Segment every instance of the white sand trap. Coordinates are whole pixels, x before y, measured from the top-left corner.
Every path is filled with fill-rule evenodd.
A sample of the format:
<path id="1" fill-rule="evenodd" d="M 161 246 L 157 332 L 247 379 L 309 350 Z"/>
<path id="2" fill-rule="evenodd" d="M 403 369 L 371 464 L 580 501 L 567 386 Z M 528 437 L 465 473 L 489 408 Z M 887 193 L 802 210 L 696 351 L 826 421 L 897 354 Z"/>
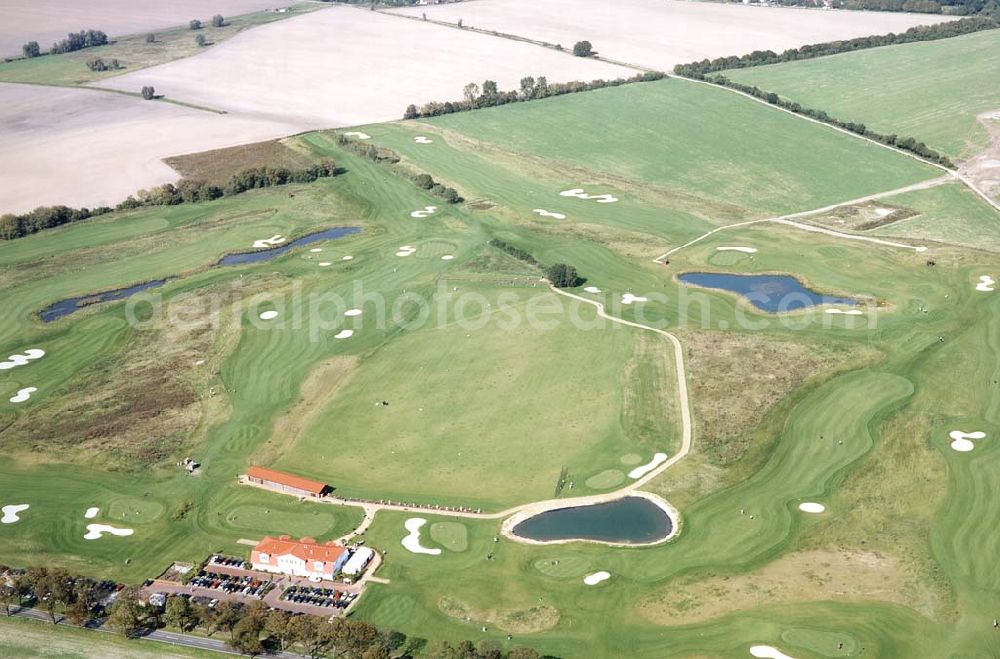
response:
<path id="1" fill-rule="evenodd" d="M 413 246 L 405 245 L 400 247 L 396 254 L 396 255 L 400 257 L 404 257 L 412 255 L 416 250 Z"/>
<path id="2" fill-rule="evenodd" d="M 259 314 L 259 318 L 262 320 L 270 320 L 274 319 L 278 317 L 278 312 L 274 310 L 268 310 L 270 311 L 265 311 Z"/>
<path id="3" fill-rule="evenodd" d="M 951 444 L 952 449 L 959 452 L 968 452 L 974 449 L 973 439 L 977 440 L 986 438 L 985 432 L 977 431 L 969 433 L 961 432 L 963 431 L 954 430 L 949 433 L 949 437 L 953 440 Z"/>
<path id="4" fill-rule="evenodd" d="M 599 203 L 614 203 L 619 200 L 617 198 L 609 194 L 591 195 L 586 193 L 584 189 L 578 188 L 567 190 L 559 192 L 560 196 L 568 197 L 572 197 L 585 200 L 593 200 Z"/>
<path id="5" fill-rule="evenodd" d="M 630 305 L 636 302 L 645 302 L 649 300 L 646 297 L 636 296 L 630 293 L 625 293 L 622 297 L 622 304 Z"/>
<path id="6" fill-rule="evenodd" d="M 266 239 L 256 240 L 253 244 L 253 249 L 264 249 L 282 244 L 287 241 L 282 235 L 278 234 Z"/>
<path id="7" fill-rule="evenodd" d="M 599 571 L 586 576 L 583 581 L 586 585 L 590 586 L 595 585 L 604 581 L 610 578 L 610 573 L 606 571 Z"/>
<path id="8" fill-rule="evenodd" d="M 865 313 L 861 310 L 853 309 L 852 310 L 830 309 L 826 309 L 824 313 L 835 315 L 850 315 L 854 316 L 858 315 L 862 315 Z"/>
<path id="9" fill-rule="evenodd" d="M 339 339 L 344 339 L 349 338 L 354 335 L 354 331 L 349 329 L 344 329 L 337 333 L 334 338 Z"/>
<path id="10" fill-rule="evenodd" d="M 798 505 L 798 509 L 802 511 L 808 513 L 816 514 L 821 513 L 825 511 L 825 505 L 815 502 L 804 502 Z"/>
<path id="11" fill-rule="evenodd" d="M 893 209 L 885 208 L 875 208 L 875 214 L 879 217 L 886 217 L 894 212 Z"/>
<path id="12" fill-rule="evenodd" d="M 100 509 L 99 507 L 89 507 L 84 514 L 85 519 L 92 519 L 96 518 L 99 513 Z"/>
<path id="13" fill-rule="evenodd" d="M 314 248 L 308 251 L 310 251 L 310 253 L 320 253 L 324 250 L 321 248 Z"/>
<path id="14" fill-rule="evenodd" d="M 0 512 L 2 512 L 2 517 L 0 517 L 0 523 L 7 524 L 12 524 L 18 522 L 20 519 L 19 514 L 30 507 L 29 504 L 18 504 L 16 505 L 7 505 L 0 508 Z"/>
<path id="15" fill-rule="evenodd" d="M 27 365 L 30 361 L 41 358 L 46 354 L 44 350 L 38 349 L 28 349 L 22 353 L 11 355 L 4 361 L 0 363 L 0 370 L 8 370 L 17 367 Z"/>
<path id="16" fill-rule="evenodd" d="M 427 520 L 423 518 L 411 518 L 406 521 L 404 525 L 409 533 L 402 541 L 402 545 L 410 552 L 419 554 L 436 555 L 441 555 L 441 549 L 435 548 L 428 548 L 421 545 L 420 540 L 420 530 Z"/>
<path id="17" fill-rule="evenodd" d="M 366 133 L 359 131 L 350 131 L 344 133 L 345 136 L 350 137 L 355 137 L 364 140 L 371 139 L 371 136 Z"/>
<path id="18" fill-rule="evenodd" d="M 668 458 L 667 454 L 663 453 L 655 453 L 651 461 L 635 468 L 628 473 L 628 476 L 633 479 L 641 478 L 661 464 Z"/>
<path id="19" fill-rule="evenodd" d="M 321 262 L 317 265 L 319 265 L 319 267 L 328 267 L 332 265 L 332 263 L 330 262 Z"/>
<path id="20" fill-rule="evenodd" d="M 420 144 L 428 144 L 433 143 L 433 140 L 425 136 L 414 136 L 414 142 Z"/>
<path id="21" fill-rule="evenodd" d="M 993 292 L 995 289 L 995 281 L 990 275 L 984 275 L 979 277 L 979 281 L 976 285 L 976 290 L 982 292 Z"/>
<path id="22" fill-rule="evenodd" d="M 716 248 L 716 252 L 717 251 L 723 252 L 730 251 L 745 253 L 750 254 L 757 253 L 758 250 L 756 248 L 744 246 L 721 246 Z"/>
<path id="23" fill-rule="evenodd" d="M 344 315 L 349 317 L 353 317 L 358 316 L 362 314 L 362 309 L 353 308 L 345 311 Z"/>
<path id="24" fill-rule="evenodd" d="M 758 645 L 750 647 L 750 654 L 757 658 L 768 659 L 795 659 L 773 647 L 765 645 Z"/>
<path id="25" fill-rule="evenodd" d="M 15 404 L 25 402 L 30 399 L 32 393 L 37 391 L 37 387 L 29 387 L 18 390 L 17 394 L 9 399 L 10 402 Z"/>
<path id="26" fill-rule="evenodd" d="M 542 209 L 537 209 L 537 208 L 532 211 L 542 217 L 549 217 L 561 220 L 566 219 L 566 215 L 562 213 L 556 212 L 552 212 Z"/>
<path id="27" fill-rule="evenodd" d="M 342 257 L 342 260 L 345 261 L 349 261 L 353 259 L 355 257 L 348 255 Z"/>
<path id="28" fill-rule="evenodd" d="M 418 219 L 423 219 L 431 215 L 436 212 L 437 208 L 436 206 L 426 206 L 423 210 L 419 210 L 411 212 L 410 217 Z"/>
<path id="29" fill-rule="evenodd" d="M 601 293 L 601 291 L 598 287 L 594 286 L 588 286 L 584 288 L 584 292 L 585 291 L 589 293 Z"/>
<path id="30" fill-rule="evenodd" d="M 454 255 L 443 255 L 440 260 L 449 261 L 455 259 Z"/>
<path id="31" fill-rule="evenodd" d="M 109 525 L 92 523 L 87 525 L 88 532 L 83 537 L 87 540 L 92 540 L 101 538 L 105 533 L 121 537 L 129 536 L 133 534 L 135 530 L 128 528 L 122 528 L 114 527 Z"/>
<path id="32" fill-rule="evenodd" d="M 396 256 L 401 257 L 407 257 L 413 254 L 415 252 L 411 251 L 407 251 L 401 250 L 396 252 Z"/>

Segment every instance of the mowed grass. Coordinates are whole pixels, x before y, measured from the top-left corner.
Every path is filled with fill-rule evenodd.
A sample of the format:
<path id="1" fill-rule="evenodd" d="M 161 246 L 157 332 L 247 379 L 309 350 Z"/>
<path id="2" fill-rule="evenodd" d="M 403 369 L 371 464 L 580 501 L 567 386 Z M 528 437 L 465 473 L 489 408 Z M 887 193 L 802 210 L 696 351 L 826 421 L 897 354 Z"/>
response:
<path id="1" fill-rule="evenodd" d="M 981 151 L 988 143 L 988 133 L 976 120 L 976 115 L 1000 108 L 1000 87 L 995 83 L 1000 76 L 1000 30 L 989 30 L 973 34 L 934 41 L 871 49 L 802 61 L 724 72 L 734 80 L 772 91 L 806 106 L 821 109 L 842 120 L 860 122 L 879 132 L 913 137 L 955 158 L 967 157 Z"/>
<path id="2" fill-rule="evenodd" d="M 588 186 L 587 170 L 660 186 L 765 213 L 782 213 L 819 207 L 832 203 L 903 186 L 934 176 L 936 170 L 905 157 L 866 144 L 854 138 L 745 99 L 724 90 L 677 80 L 667 80 L 429 119 L 426 123 L 518 152 L 550 159 L 554 166 L 564 169 L 564 189 Z M 564 206 L 588 203 L 554 196 Z M 587 189 L 594 194 L 614 191 Z"/>
<path id="3" fill-rule="evenodd" d="M 916 211 L 917 215 L 871 230 L 872 235 L 929 240 L 993 251 L 1000 251 L 1000 214 L 985 203 L 982 199 L 960 183 L 951 183 L 946 185 L 886 198 L 887 203 Z"/>
<path id="4" fill-rule="evenodd" d="M 263 11 L 227 18 L 223 27 L 214 27 L 206 17 L 202 19 L 203 27 L 195 32 L 185 25 L 162 30 L 150 30 L 156 36 L 153 43 L 146 42 L 146 33 L 123 36 L 109 35 L 110 44 L 59 55 L 46 55 L 35 58 L 0 62 L 0 82 L 64 85 L 80 85 L 194 55 L 228 39 L 246 29 L 316 10 L 320 6 L 304 3 L 290 6 L 285 12 Z M 96 56 L 108 63 L 117 58 L 122 69 L 105 71 L 91 71 L 85 63 Z M 200 46 L 194 41 L 197 34 L 202 34 L 207 40 L 206 46 Z M 42 44 L 44 50 L 48 44 Z"/>

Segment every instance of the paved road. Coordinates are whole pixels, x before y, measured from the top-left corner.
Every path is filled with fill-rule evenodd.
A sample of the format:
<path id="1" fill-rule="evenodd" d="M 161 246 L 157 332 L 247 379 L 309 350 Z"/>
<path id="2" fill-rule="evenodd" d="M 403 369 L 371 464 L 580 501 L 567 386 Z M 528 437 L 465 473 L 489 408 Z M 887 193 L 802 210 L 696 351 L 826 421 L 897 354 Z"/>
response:
<path id="1" fill-rule="evenodd" d="M 239 652 L 230 649 L 223 640 L 196 636 L 163 630 L 157 630 L 139 638 L 139 640 L 146 639 L 183 647 L 215 652 L 229 655 L 242 656 Z M 42 621 L 51 625 L 51 620 L 46 612 L 28 608 L 12 609 L 13 615 L 24 618 Z M 287 652 L 283 652 L 275 654 L 269 654 L 268 657 L 275 657 L 279 659 L 309 659 L 304 655 Z M 118 633 L 101 626 L 89 626 L 85 628 L 98 632 L 113 634 Z M 57 624 L 70 627 L 77 627 L 62 618 Z"/>

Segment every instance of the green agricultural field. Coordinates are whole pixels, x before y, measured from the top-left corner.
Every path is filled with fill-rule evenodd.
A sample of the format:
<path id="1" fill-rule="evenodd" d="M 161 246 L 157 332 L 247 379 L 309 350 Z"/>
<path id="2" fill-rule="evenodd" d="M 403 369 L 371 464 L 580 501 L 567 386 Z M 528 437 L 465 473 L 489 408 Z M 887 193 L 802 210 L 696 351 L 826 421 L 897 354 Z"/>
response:
<path id="1" fill-rule="evenodd" d="M 1000 108 L 1000 87 L 994 83 L 1000 76 L 1000 31 L 990 30 L 953 38 L 864 50 L 808 60 L 729 71 L 725 75 L 739 82 L 757 86 L 810 107 L 824 110 L 839 119 L 864 123 L 877 132 L 913 137 L 955 158 L 964 158 L 978 153 L 988 145 L 988 132 L 976 119 L 977 115 Z"/>
<path id="2" fill-rule="evenodd" d="M 300 152 L 333 157 L 346 172 L 338 177 L 199 203 L 115 213 L 0 245 L 0 283 L 7 309 L 0 319 L 0 355 L 41 348 L 45 357 L 0 373 L 0 402 L 36 386 L 27 402 L 0 404 L 0 505 L 29 504 L 14 523 L 0 525 L 0 563 L 62 565 L 78 572 L 136 582 L 212 552 L 247 555 L 246 541 L 283 533 L 335 540 L 360 526 L 362 510 L 306 501 L 237 484 L 249 464 L 260 464 L 323 480 L 342 496 L 426 504 L 419 512 L 380 509 L 361 538 L 385 559 L 353 615 L 427 641 L 489 640 L 557 656 L 748 656 L 750 646 L 765 643 L 796 657 L 996 655 L 1000 641 L 991 626 L 1000 598 L 996 436 L 1000 431 L 1000 297 L 975 288 L 984 275 L 1000 279 L 989 239 L 998 216 L 951 183 L 879 201 L 902 219 L 864 230 L 874 206 L 808 219 L 856 239 L 769 222 L 724 226 L 853 199 L 934 178 L 936 169 L 717 89 L 669 80 L 434 119 L 365 127 L 373 143 L 399 152 L 400 164 L 377 164 L 341 149 L 331 131 L 292 138 Z M 656 451 L 677 457 L 683 446 L 678 362 L 683 360 L 693 422 L 691 451 L 642 487 L 676 506 L 680 531 L 669 543 L 631 548 L 579 542 L 534 546 L 503 535 L 500 517 L 452 516 L 435 506 L 494 510 L 556 498 L 616 493 Z M 862 316 L 834 315 L 815 309 L 779 315 L 763 313 L 732 293 L 683 286 L 676 277 L 685 272 L 793 275 L 816 292 L 858 298 Z M 360 231 L 255 264 L 219 267 L 218 259 L 275 235 L 294 238 L 329 227 L 356 227 Z M 165 285 L 124 302 L 95 304 L 47 325 L 36 314 L 49 303 L 164 277 Z M 545 264 L 571 263 L 585 279 L 569 299 L 545 288 L 541 268 L 490 245 L 497 238 Z M 467 201 L 450 206 L 408 179 L 419 171 L 458 189 Z M 413 553 L 402 543 L 410 517 L 426 518 L 418 539 L 432 554 Z M 84 540 L 90 522 L 130 528 L 133 535 Z M 986 433 L 970 453 L 952 449 L 953 430 Z M 610 204 L 559 195 L 574 186 L 620 198 Z M 652 258 L 715 229 L 660 263 Z M 603 304 L 607 314 L 638 325 L 613 324 L 586 301 Z M 203 465 L 190 476 L 178 463 L 189 456 Z M 668 337 L 649 328 L 670 330 L 681 343 L 679 360 Z M 600 570 L 612 576 L 590 587 L 582 579 Z M 4 638 L 0 646 L 24 655 L 24 643 Z M 564 220 L 536 215 L 535 208 L 566 213 Z"/>

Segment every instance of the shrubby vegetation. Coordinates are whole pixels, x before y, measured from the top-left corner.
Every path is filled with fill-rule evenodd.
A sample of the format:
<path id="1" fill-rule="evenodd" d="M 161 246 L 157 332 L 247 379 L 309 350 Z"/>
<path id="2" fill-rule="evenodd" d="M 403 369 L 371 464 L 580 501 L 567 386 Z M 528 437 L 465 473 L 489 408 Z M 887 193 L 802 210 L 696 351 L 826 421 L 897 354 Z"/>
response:
<path id="1" fill-rule="evenodd" d="M 463 88 L 464 99 L 459 101 L 437 102 L 430 102 L 419 108 L 413 104 L 407 106 L 403 119 L 414 119 L 422 117 L 430 117 L 477 109 L 533 100 L 554 96 L 634 83 L 656 81 L 666 77 L 664 73 L 651 71 L 628 78 L 620 78 L 609 80 L 600 79 L 589 82 L 548 83 L 546 77 L 522 77 L 519 90 L 500 91 L 495 81 L 485 80 L 481 88 L 475 83 L 470 83 Z"/>
<path id="2" fill-rule="evenodd" d="M 996 14 L 1000 11 L 1000 5 L 994 0 L 831 0 L 830 7 L 837 9 L 901 12 L 935 13 L 934 14 L 946 13 L 951 15 Z M 814 7 L 821 8 L 825 6 L 825 0 L 777 0 L 781 5 L 790 6 Z"/>
<path id="3" fill-rule="evenodd" d="M 379 164 L 395 165 L 401 161 L 400 157 L 393 151 L 373 144 L 352 139 L 342 134 L 338 134 L 336 138 L 338 145 L 354 153 Z M 448 203 L 455 204 L 465 201 L 454 188 L 444 186 L 436 181 L 428 174 L 419 172 L 414 174 L 407 173 L 410 179 L 419 187 L 443 199 Z"/>
<path id="4" fill-rule="evenodd" d="M 673 70 L 679 75 L 700 79 L 710 73 L 731 69 L 752 67 L 826 56 L 846 52 L 890 45 L 942 39 L 1000 27 L 1000 17 L 972 17 L 930 26 L 917 26 L 898 34 L 893 33 L 808 45 L 786 50 L 779 54 L 771 50 L 757 51 L 741 56 L 730 56 L 678 65 Z"/>
<path id="5" fill-rule="evenodd" d="M 153 100 L 155 97 L 155 88 L 152 86 L 143 86 L 141 90 L 141 95 L 143 99 L 148 100 Z"/>
<path id="6" fill-rule="evenodd" d="M 106 34 L 99 30 L 88 29 L 75 33 L 69 33 L 66 38 L 52 44 L 48 54 L 58 54 L 72 52 L 87 48 L 105 45 L 109 42 Z M 25 58 L 39 57 L 42 53 L 38 41 L 28 41 L 22 47 L 22 53 Z"/>
<path id="7" fill-rule="evenodd" d="M 579 276 L 575 266 L 559 263 L 545 267 L 531 254 L 516 246 L 497 238 L 489 240 L 489 245 L 532 266 L 544 269 L 545 276 L 554 287 L 561 288 L 572 288 L 580 285 L 585 281 Z"/>
<path id="8" fill-rule="evenodd" d="M 540 266 L 541 264 L 529 253 L 517 247 L 498 238 L 494 238 L 489 241 L 489 245 L 502 251 L 532 266 Z"/>
<path id="9" fill-rule="evenodd" d="M 573 48 L 573 54 L 578 57 L 590 57 L 594 55 L 591 42 L 584 40 L 576 43 Z"/>
<path id="10" fill-rule="evenodd" d="M 202 24 L 200 20 L 196 19 L 192 19 L 189 23 L 189 29 L 194 30 L 198 30 L 202 28 Z"/>
<path id="11" fill-rule="evenodd" d="M 212 17 L 211 22 L 214 27 L 219 28 L 225 26 L 225 20 L 223 16 L 219 14 L 217 14 Z"/>
<path id="12" fill-rule="evenodd" d="M 314 165 L 300 169 L 258 167 L 245 169 L 233 175 L 224 188 L 201 181 L 183 179 L 176 185 L 170 183 L 158 186 L 148 191 L 142 190 L 130 196 L 113 209 L 108 207 L 74 209 L 64 206 L 40 207 L 28 213 L 19 215 L 9 214 L 0 215 L 0 240 L 11 240 L 59 226 L 81 221 L 116 210 L 126 210 L 148 206 L 171 205 L 209 201 L 224 196 L 231 196 L 253 189 L 314 181 L 320 178 L 335 176 L 340 173 L 333 160 L 326 159 Z"/>
<path id="13" fill-rule="evenodd" d="M 87 60 L 86 65 L 91 71 L 100 72 L 122 69 L 122 67 L 118 59 L 116 58 L 106 61 L 102 58 L 96 57 Z"/>

